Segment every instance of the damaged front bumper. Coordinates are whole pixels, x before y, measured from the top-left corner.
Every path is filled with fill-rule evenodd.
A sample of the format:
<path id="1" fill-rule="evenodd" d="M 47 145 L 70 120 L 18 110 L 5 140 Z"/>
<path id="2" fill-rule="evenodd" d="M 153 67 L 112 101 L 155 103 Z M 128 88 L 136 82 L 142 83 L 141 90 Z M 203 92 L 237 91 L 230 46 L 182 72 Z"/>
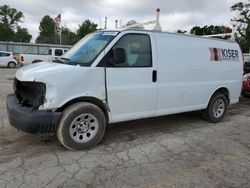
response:
<path id="1" fill-rule="evenodd" d="M 55 133 L 58 124 L 61 116 L 61 112 L 57 112 L 47 111 L 37 110 L 31 107 L 26 107 L 21 104 L 19 104 L 15 95 L 16 94 L 12 94 L 7 96 L 7 100 L 6 103 L 9 121 L 12 126 L 25 132 L 34 134 L 37 133 L 44 134 L 48 134 Z"/>

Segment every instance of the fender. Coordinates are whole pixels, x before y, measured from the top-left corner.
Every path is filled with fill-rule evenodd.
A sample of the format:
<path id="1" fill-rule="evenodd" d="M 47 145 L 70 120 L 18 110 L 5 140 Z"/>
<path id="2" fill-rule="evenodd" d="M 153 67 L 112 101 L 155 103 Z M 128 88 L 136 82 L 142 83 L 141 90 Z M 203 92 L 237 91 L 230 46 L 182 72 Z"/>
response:
<path id="1" fill-rule="evenodd" d="M 223 86 L 220 86 L 214 89 L 214 90 L 210 96 L 207 102 L 206 103 L 208 107 L 208 105 L 210 100 L 214 94 L 218 92 L 218 93 L 222 93 L 225 94 L 226 98 L 227 97 L 229 104 L 230 102 L 230 94 L 228 89 L 225 85 L 221 85 Z"/>
<path id="2" fill-rule="evenodd" d="M 80 97 L 72 99 L 66 103 L 61 107 L 56 110 L 56 112 L 61 112 L 66 108 L 72 104 L 79 102 L 88 102 L 93 104 L 97 106 L 104 112 L 107 122 L 108 123 L 112 122 L 111 121 L 110 109 L 107 103 L 106 103 L 95 97 L 87 96 L 82 96 L 84 97 Z"/>

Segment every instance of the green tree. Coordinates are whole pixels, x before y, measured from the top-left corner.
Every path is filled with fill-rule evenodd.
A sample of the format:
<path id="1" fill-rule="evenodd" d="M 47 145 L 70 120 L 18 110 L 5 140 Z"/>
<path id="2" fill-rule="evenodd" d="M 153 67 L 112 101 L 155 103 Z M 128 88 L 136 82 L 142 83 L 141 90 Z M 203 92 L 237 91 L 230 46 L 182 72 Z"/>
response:
<path id="1" fill-rule="evenodd" d="M 37 43 L 44 43 L 49 44 L 54 43 L 58 43 L 58 39 L 59 37 L 57 32 L 56 31 L 56 24 L 54 20 L 48 15 L 47 15 L 43 17 L 40 23 L 39 29 L 40 31 L 39 35 L 36 40 Z"/>
<path id="2" fill-rule="evenodd" d="M 69 28 L 65 27 L 62 27 L 60 28 L 61 32 L 62 44 L 67 45 L 73 45 L 77 42 L 77 38 L 76 33 L 72 32 Z"/>
<path id="3" fill-rule="evenodd" d="M 29 43 L 32 38 L 32 37 L 29 33 L 27 29 L 28 28 L 22 28 L 18 26 L 17 29 L 17 30 L 15 34 L 15 40 L 13 41 L 18 42 L 22 42 Z"/>
<path id="4" fill-rule="evenodd" d="M 179 30 L 176 31 L 176 33 L 179 33 L 184 34 L 188 31 L 184 30 L 179 29 Z"/>
<path id="5" fill-rule="evenodd" d="M 13 41 L 15 34 L 15 32 L 11 29 L 13 28 L 11 28 L 6 24 L 0 22 L 0 41 Z"/>
<path id="6" fill-rule="evenodd" d="M 11 8 L 11 7 L 7 5 L 2 5 L 4 6 L 0 6 L 0 22 L 4 23 L 5 24 L 11 28 L 15 28 L 18 24 L 20 22 L 21 22 L 24 17 L 23 13 L 21 11 L 17 11 L 15 8 Z"/>
<path id="7" fill-rule="evenodd" d="M 18 24 L 23 21 L 22 20 L 24 17 L 23 13 L 7 5 L 2 5 L 4 6 L 0 6 L 0 40 L 3 41 L 13 41 L 30 42 L 30 41 L 32 37 L 28 32 L 29 31 L 25 28 L 21 28 Z"/>
<path id="8" fill-rule="evenodd" d="M 79 28 L 76 33 L 77 33 L 77 39 L 79 40 L 88 34 L 97 30 L 97 24 L 94 23 L 89 20 L 85 20 L 80 26 L 79 24 Z"/>
<path id="9" fill-rule="evenodd" d="M 236 35 L 236 39 L 239 43 L 243 51 L 243 52 L 247 53 L 249 52 L 250 42 L 250 3 L 246 3 L 240 2 L 235 4 L 231 7 L 231 11 L 235 12 L 238 14 L 237 18 L 232 19 L 232 21 L 236 22 L 236 29 L 237 33 Z"/>
<path id="10" fill-rule="evenodd" d="M 223 34 L 224 32 L 225 31 L 229 33 L 232 32 L 232 29 L 228 27 L 222 26 L 216 26 L 212 25 L 208 26 L 207 25 L 202 27 L 197 26 L 193 27 L 190 32 L 192 34 L 198 35 L 200 36 L 204 35 L 208 35 Z"/>

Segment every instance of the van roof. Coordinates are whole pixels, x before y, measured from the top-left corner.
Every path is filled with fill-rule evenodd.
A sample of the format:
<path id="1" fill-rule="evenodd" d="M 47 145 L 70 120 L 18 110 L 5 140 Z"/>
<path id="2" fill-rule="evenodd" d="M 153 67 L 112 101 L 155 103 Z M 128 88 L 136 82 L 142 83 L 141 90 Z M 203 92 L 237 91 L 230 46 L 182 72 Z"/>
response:
<path id="1" fill-rule="evenodd" d="M 236 42 L 232 40 L 228 40 L 217 38 L 213 38 L 201 36 L 190 34 L 175 33 L 166 31 L 160 31 L 152 30 L 140 29 L 124 28 L 118 28 L 120 29 L 104 30 L 100 30 L 98 31 L 103 31 L 120 32 L 128 31 L 145 32 L 160 33 L 167 34 L 176 35 L 189 37 L 193 37 L 202 39 L 222 41 L 227 42 L 236 43 Z"/>

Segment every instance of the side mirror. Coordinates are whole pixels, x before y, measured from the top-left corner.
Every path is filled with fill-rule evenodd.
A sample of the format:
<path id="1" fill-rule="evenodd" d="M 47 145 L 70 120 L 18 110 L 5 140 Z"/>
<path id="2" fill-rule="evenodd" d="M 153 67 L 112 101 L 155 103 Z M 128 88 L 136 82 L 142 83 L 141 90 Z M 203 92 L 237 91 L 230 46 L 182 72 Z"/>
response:
<path id="1" fill-rule="evenodd" d="M 113 55 L 114 63 L 117 64 L 121 64 L 126 62 L 126 56 L 125 49 L 123 48 L 117 48 L 113 49 Z"/>

